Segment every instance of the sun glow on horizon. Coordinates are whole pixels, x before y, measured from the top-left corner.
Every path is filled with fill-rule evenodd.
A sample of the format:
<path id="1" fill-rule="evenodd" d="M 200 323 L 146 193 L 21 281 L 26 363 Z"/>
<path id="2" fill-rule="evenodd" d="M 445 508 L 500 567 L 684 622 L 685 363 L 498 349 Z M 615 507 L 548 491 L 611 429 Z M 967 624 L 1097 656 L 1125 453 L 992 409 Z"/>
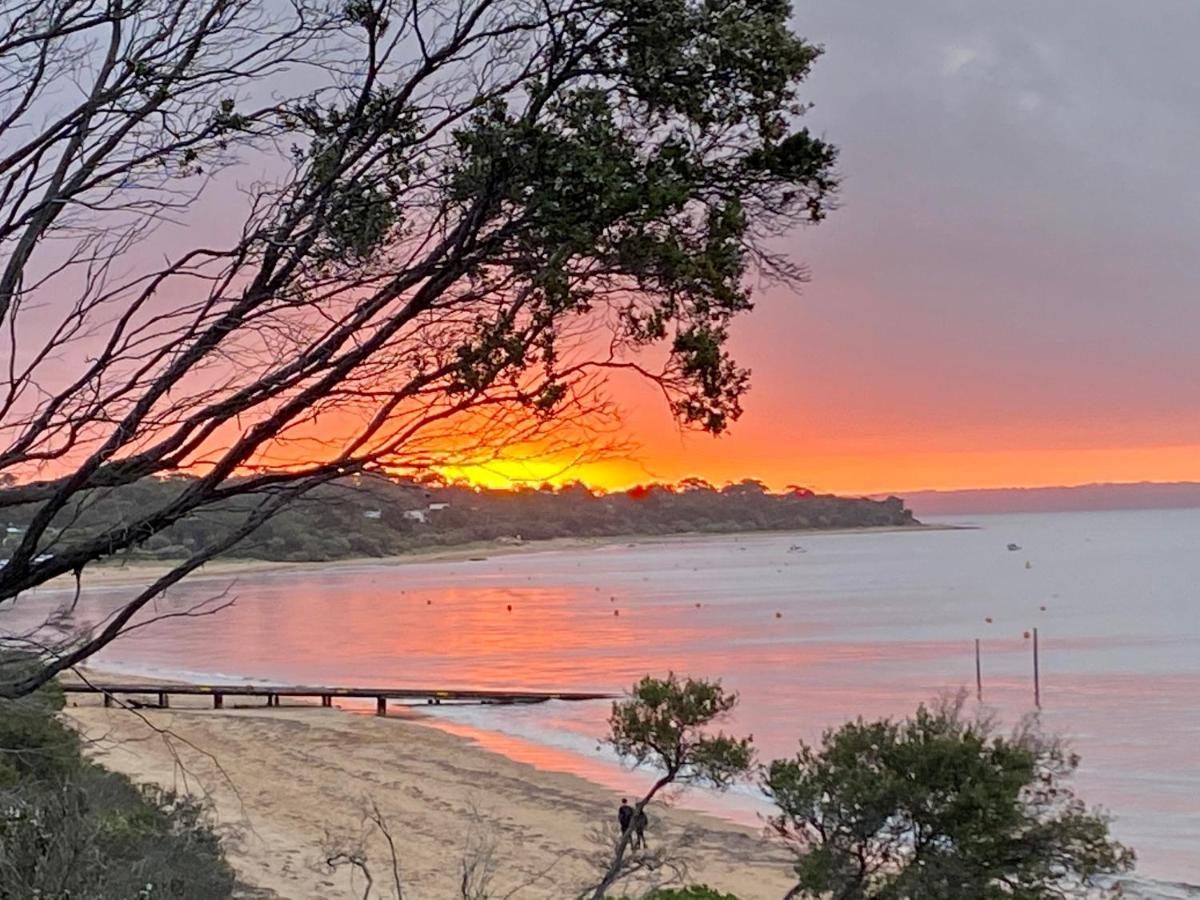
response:
<path id="1" fill-rule="evenodd" d="M 718 486 L 747 479 L 760 480 L 775 492 L 800 484 L 821 493 L 868 495 L 935 490 L 966 490 L 1074 486 L 1086 484 L 1200 481 L 1200 445 L 1179 445 L 1158 447 L 955 451 L 821 455 L 798 454 L 786 459 L 756 457 L 752 454 L 657 453 L 648 447 L 634 455 L 573 465 L 560 459 L 499 460 L 485 465 L 440 469 L 442 476 L 490 489 L 511 489 L 547 484 L 558 487 L 577 482 L 596 490 L 621 491 L 649 483 L 675 483 L 693 476 Z"/>

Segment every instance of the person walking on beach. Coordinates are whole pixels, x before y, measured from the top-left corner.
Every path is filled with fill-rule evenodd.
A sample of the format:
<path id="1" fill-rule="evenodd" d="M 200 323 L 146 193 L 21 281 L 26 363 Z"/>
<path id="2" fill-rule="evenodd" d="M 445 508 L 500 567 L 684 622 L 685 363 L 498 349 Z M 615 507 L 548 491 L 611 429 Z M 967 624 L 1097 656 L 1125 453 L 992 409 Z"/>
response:
<path id="1" fill-rule="evenodd" d="M 618 810 L 618 819 L 620 830 L 620 834 L 623 835 L 629 830 L 633 822 L 635 814 L 634 810 L 629 804 L 627 799 L 623 798 L 620 806 Z"/>
<path id="2" fill-rule="evenodd" d="M 644 809 L 639 809 L 636 813 L 633 824 L 635 833 L 634 837 L 633 846 L 636 849 L 646 849 L 645 831 L 648 825 L 648 819 Z"/>

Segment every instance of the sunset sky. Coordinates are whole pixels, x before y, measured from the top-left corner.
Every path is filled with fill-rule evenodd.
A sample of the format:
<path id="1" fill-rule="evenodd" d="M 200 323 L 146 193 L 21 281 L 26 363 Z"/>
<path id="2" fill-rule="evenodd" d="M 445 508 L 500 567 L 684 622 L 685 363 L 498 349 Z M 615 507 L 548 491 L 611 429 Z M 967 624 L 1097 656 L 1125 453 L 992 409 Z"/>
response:
<path id="1" fill-rule="evenodd" d="M 696 475 L 718 483 L 748 477 L 842 493 L 1144 481 L 1200 480 L 1200 252 L 1200 185 L 1194 172 L 1200 155 L 1200 86 L 1194 62 L 1200 7 L 1196 0 L 1160 0 L 1148 6 L 1113 0 L 1068 3 L 943 0 L 796 0 L 795 29 L 826 49 L 801 95 L 814 104 L 807 125 L 840 147 L 841 205 L 825 222 L 782 238 L 778 249 L 812 272 L 803 290 L 761 284 L 754 311 L 735 322 L 732 344 L 737 360 L 754 371 L 743 418 L 722 438 L 679 433 L 658 390 L 630 378 L 612 384 L 629 453 L 600 463 L 566 468 L 563 458 L 466 473 L 489 485 L 579 478 L 607 489 Z M 209 242 L 240 217 L 241 186 L 273 177 L 269 165 L 252 156 L 209 193 L 183 227 L 158 229 L 145 247 L 157 258 L 190 250 L 199 233 Z M 27 335 L 56 322 L 31 316 Z"/>
<path id="2" fill-rule="evenodd" d="M 768 289 L 735 333 L 739 357 L 756 375 L 744 418 L 722 439 L 679 435 L 654 393 L 623 390 L 631 433 L 642 445 L 637 459 L 584 470 L 585 478 L 613 484 L 697 474 L 718 481 L 753 475 L 779 486 L 793 482 L 844 492 L 1200 478 L 1200 309 L 1196 290 L 1200 282 L 1200 191 L 1194 170 L 1200 155 L 1200 82 L 1194 66 L 1194 37 L 1200 33 L 1200 4 L 1186 0 L 1140 5 L 1110 0 L 1083 3 L 813 0 L 796 4 L 797 29 L 827 49 L 809 84 L 810 124 L 842 147 L 843 205 L 823 226 L 796 234 L 786 248 L 812 268 L 812 282 L 801 294 Z"/>

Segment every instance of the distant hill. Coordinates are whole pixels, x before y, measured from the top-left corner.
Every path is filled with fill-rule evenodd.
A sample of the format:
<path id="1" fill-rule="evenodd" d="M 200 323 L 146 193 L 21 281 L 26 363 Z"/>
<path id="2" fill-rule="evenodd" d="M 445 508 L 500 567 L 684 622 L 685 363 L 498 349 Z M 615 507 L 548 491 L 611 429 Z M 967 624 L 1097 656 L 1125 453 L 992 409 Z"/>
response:
<path id="1" fill-rule="evenodd" d="M 1139 483 L 1108 483 L 1055 487 L 983 489 L 950 491 L 916 491 L 899 493 L 916 516 L 1019 512 L 1047 512 L 1144 509 L 1200 508 L 1200 483 L 1188 482 L 1164 483 L 1143 482 Z"/>
<path id="2" fill-rule="evenodd" d="M 614 493 L 594 492 L 581 484 L 501 491 L 456 484 L 417 483 L 380 476 L 362 476 L 320 486 L 269 521 L 226 554 L 235 557 L 298 561 L 388 556 L 422 548 L 452 546 L 485 541 L 516 543 L 549 538 L 904 526 L 918 524 L 900 499 L 841 498 L 794 487 L 783 493 L 772 493 L 760 482 L 748 480 L 719 487 L 692 478 L 675 485 L 652 484 Z M 67 529 L 67 542 L 103 532 L 120 523 L 135 521 L 147 507 L 159 508 L 190 483 L 186 476 L 94 492 L 54 521 Z M 239 522 L 258 499 L 253 496 L 216 503 L 172 524 L 129 550 L 132 558 L 178 559 L 218 540 Z M 36 508 L 11 506 L 0 521 L 0 558 L 18 544 Z"/>

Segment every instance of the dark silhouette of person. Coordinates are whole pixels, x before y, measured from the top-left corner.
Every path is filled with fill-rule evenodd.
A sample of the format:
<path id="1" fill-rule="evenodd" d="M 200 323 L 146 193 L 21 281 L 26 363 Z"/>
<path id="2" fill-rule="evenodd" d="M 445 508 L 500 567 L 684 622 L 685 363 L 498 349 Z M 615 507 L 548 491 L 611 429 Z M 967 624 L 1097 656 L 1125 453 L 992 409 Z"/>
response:
<path id="1" fill-rule="evenodd" d="M 644 810 L 637 810 L 633 824 L 635 832 L 633 846 L 637 848 L 645 849 L 646 845 L 645 832 L 648 825 L 648 819 Z"/>
<path id="2" fill-rule="evenodd" d="M 629 830 L 633 822 L 635 814 L 635 810 L 630 806 L 627 799 L 623 798 L 620 806 L 618 810 L 618 819 L 620 830 L 622 835 Z"/>

